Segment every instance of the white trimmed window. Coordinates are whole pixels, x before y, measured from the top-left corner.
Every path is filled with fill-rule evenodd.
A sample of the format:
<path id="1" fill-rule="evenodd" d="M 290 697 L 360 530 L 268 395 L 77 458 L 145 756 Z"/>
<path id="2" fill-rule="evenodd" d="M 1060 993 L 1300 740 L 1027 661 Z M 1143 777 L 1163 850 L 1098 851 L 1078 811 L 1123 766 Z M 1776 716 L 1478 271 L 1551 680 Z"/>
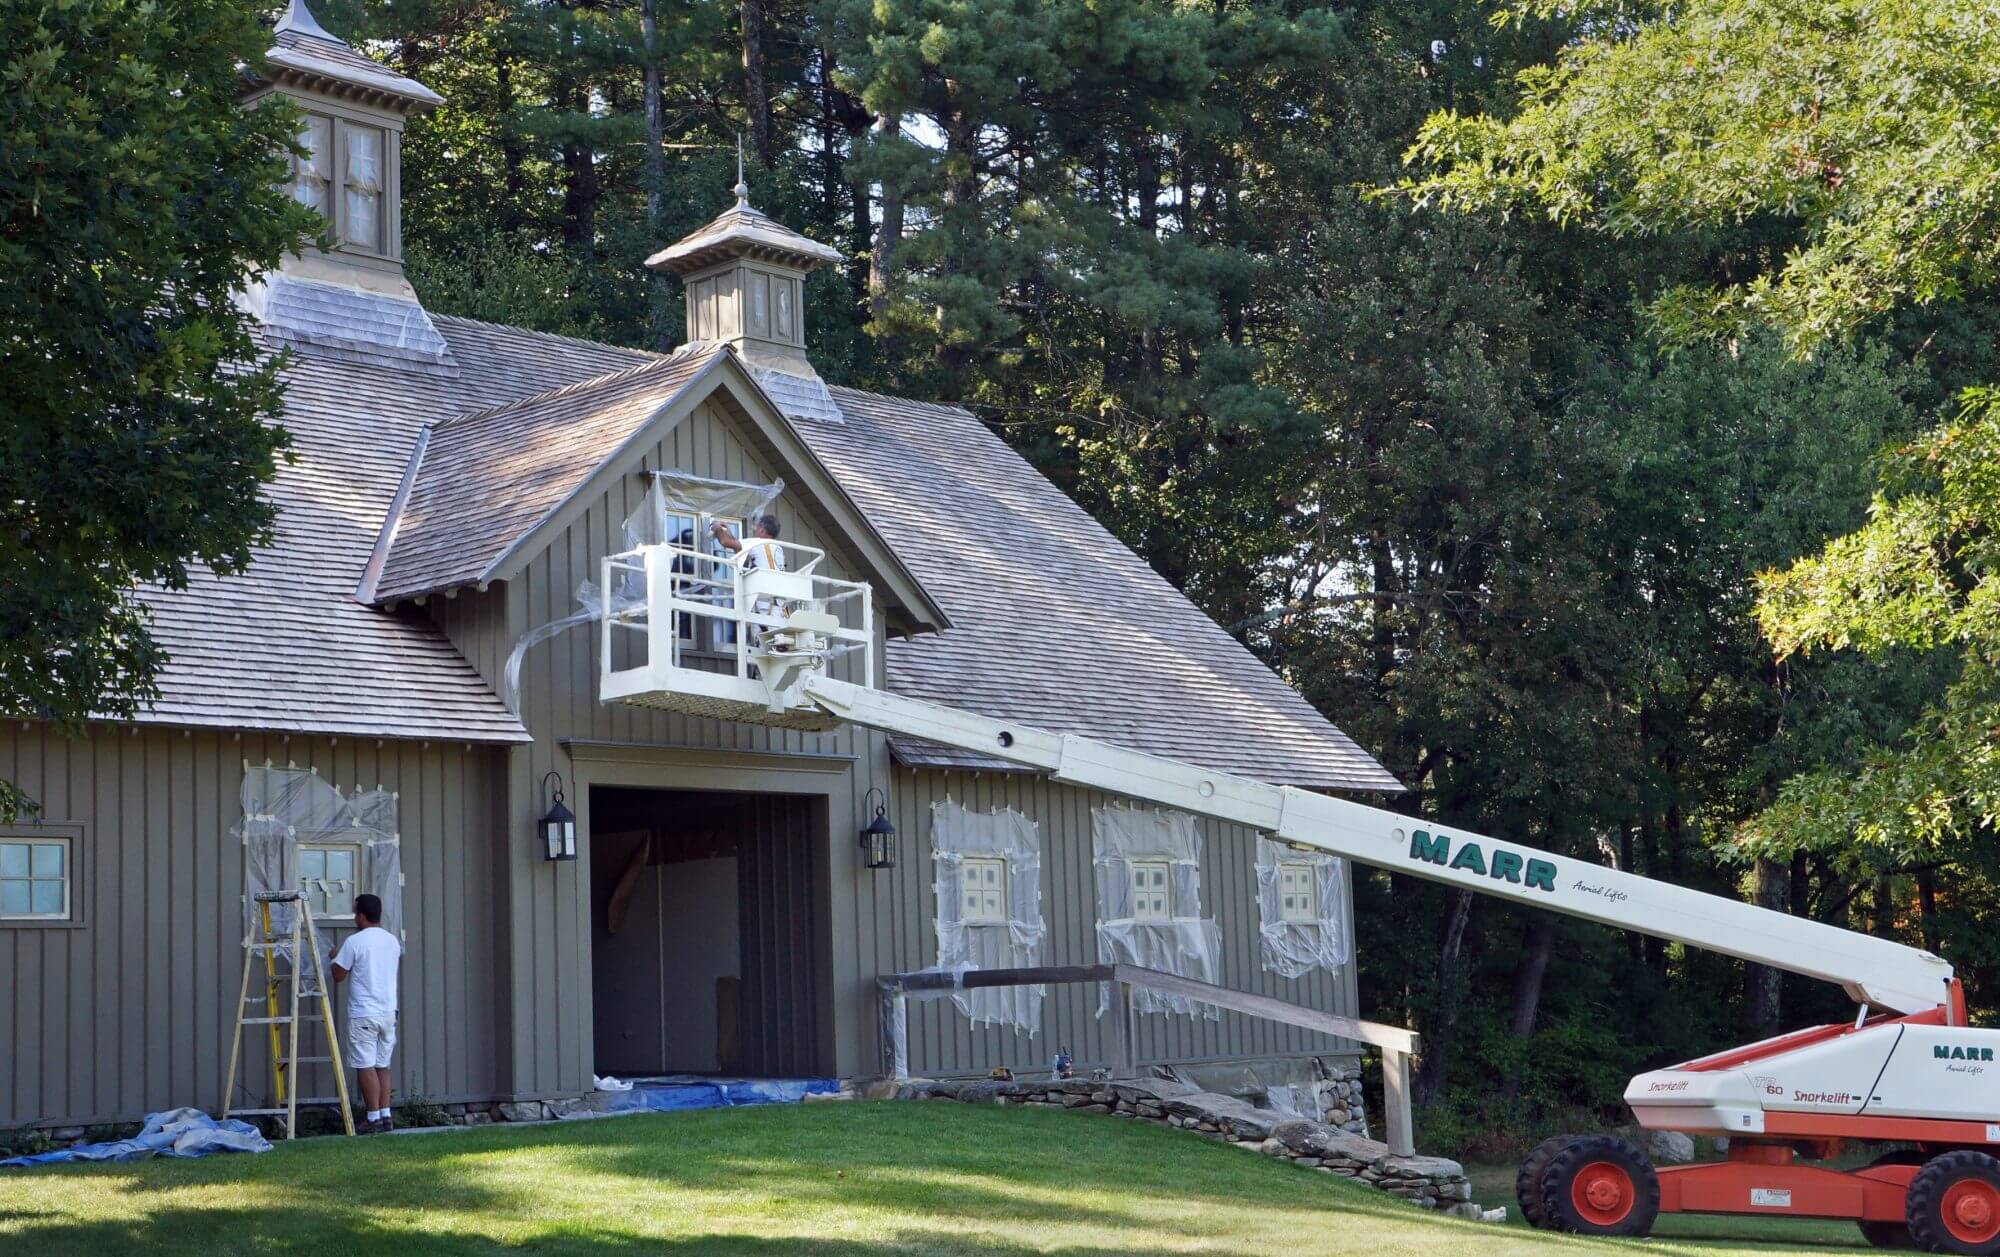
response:
<path id="1" fill-rule="evenodd" d="M 970 924 L 991 924 L 1007 922 L 1007 863 L 1004 858 L 966 857 L 961 860 L 961 921 Z"/>
<path id="2" fill-rule="evenodd" d="M 1278 884 L 1281 920 L 1287 923 L 1314 924 L 1320 920 L 1315 866 L 1307 863 L 1280 863 L 1278 867 Z"/>
<path id="3" fill-rule="evenodd" d="M 339 843 L 300 843 L 297 848 L 298 886 L 315 918 L 345 919 L 351 917 L 355 898 L 359 891 L 363 852 L 361 844 Z"/>
<path id="4" fill-rule="evenodd" d="M 1130 862 L 1133 902 L 1133 919 L 1140 921 L 1166 921 L 1172 919 L 1171 864 L 1167 861 L 1135 860 Z"/>
<path id="5" fill-rule="evenodd" d="M 72 857 L 69 838 L 0 837 L 0 920 L 33 921 L 66 921 L 71 919 Z"/>

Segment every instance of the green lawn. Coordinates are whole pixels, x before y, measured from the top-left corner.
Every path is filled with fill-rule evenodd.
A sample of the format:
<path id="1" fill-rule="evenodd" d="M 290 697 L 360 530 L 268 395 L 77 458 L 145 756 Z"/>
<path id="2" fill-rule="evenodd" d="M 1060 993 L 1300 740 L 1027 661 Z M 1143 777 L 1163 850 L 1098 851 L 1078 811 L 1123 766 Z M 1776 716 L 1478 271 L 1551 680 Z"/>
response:
<path id="1" fill-rule="evenodd" d="M 647 1116 L 529 1128 L 306 1142 L 268 1154 L 127 1166 L 0 1171 L 0 1253 L 378 1253 L 397 1256 L 506 1253 L 623 1254 L 1062 1254 L 1215 1253 L 1238 1254 L 1513 1254 L 1644 1249 L 1693 1256 L 1766 1250 L 1773 1235 L 1821 1246 L 1858 1247 L 1852 1228 L 1810 1224 L 1792 1228 L 1698 1219 L 1671 1219 L 1654 1242 L 1593 1242 L 1438 1218 L 1348 1183 L 1174 1131 L 1060 1111 L 906 1103 L 846 1103 Z M 1480 1181 L 1489 1206 L 1511 1193 L 1505 1172 Z"/>

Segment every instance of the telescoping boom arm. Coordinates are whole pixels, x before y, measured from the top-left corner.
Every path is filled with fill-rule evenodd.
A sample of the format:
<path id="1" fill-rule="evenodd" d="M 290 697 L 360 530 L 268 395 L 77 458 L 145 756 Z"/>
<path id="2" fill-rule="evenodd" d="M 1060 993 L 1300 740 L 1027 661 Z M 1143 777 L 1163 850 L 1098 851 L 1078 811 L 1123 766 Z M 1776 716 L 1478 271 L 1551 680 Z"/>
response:
<path id="1" fill-rule="evenodd" d="M 1280 787 L 1079 737 L 1034 729 L 805 672 L 792 698 L 846 722 L 985 754 L 1045 772 L 1061 782 L 1110 792 L 1268 832 L 1280 841 L 1334 853 L 1352 860 L 1664 938 L 1838 984 L 1862 1005 L 1909 1015 L 1945 1005 L 1953 971 L 1947 961 L 1916 948 L 1718 896 L 1463 831 L 1445 830 L 1393 812 L 1290 787 Z"/>

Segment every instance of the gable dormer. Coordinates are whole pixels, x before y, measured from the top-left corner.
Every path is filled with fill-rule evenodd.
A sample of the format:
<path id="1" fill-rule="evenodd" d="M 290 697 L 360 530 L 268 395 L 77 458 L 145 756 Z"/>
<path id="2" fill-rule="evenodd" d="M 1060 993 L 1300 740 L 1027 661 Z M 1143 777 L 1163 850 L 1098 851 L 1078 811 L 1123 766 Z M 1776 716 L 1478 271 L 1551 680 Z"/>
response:
<path id="1" fill-rule="evenodd" d="M 302 113 L 299 143 L 305 154 L 293 159 L 290 180 L 293 198 L 317 211 L 328 226 L 323 241 L 286 260 L 244 295 L 274 341 L 297 346 L 317 345 L 450 369 L 450 351 L 403 273 L 401 138 L 407 118 L 440 105 L 443 99 L 422 84 L 368 58 L 320 26 L 303 0 L 289 0 L 262 66 L 247 70 L 243 101 L 248 108 L 277 96 L 291 101 Z"/>

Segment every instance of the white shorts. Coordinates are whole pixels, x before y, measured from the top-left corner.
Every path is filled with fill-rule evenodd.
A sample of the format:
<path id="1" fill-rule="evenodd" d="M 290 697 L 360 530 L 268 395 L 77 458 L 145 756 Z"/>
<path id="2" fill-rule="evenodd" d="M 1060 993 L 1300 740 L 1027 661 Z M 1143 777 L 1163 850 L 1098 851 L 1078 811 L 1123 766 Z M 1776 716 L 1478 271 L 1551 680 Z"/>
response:
<path id="1" fill-rule="evenodd" d="M 349 1020 L 348 1031 L 350 1067 L 357 1069 L 389 1068 L 396 1040 L 396 1027 L 393 1019 L 362 1018 Z"/>

